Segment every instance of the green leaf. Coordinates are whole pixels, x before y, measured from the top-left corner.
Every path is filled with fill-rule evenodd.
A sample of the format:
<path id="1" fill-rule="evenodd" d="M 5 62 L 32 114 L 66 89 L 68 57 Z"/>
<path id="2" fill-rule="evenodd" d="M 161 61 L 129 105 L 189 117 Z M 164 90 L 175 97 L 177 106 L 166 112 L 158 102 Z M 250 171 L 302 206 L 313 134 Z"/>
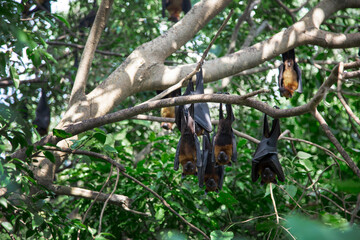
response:
<path id="1" fill-rule="evenodd" d="M 8 231 L 12 231 L 13 230 L 13 226 L 8 222 L 7 221 L 3 221 L 2 223 L 1 221 L 1 225 Z"/>
<path id="2" fill-rule="evenodd" d="M 35 229 L 35 228 L 40 226 L 44 221 L 44 220 L 40 215 L 36 214 L 35 214 L 33 219 L 32 222 L 32 228 Z"/>
<path id="3" fill-rule="evenodd" d="M 10 74 L 12 79 L 14 83 L 15 88 L 18 89 L 20 82 L 19 77 L 14 67 L 12 65 L 10 68 Z"/>
<path id="4" fill-rule="evenodd" d="M 297 155 L 297 157 L 299 157 L 301 159 L 308 159 L 312 157 L 313 156 L 305 152 L 301 151 L 299 151 Z"/>
<path id="5" fill-rule="evenodd" d="M 93 135 L 95 139 L 96 139 L 102 144 L 104 144 L 106 141 L 106 135 L 101 133 L 96 133 Z"/>
<path id="6" fill-rule="evenodd" d="M 334 182 L 337 187 L 340 191 L 342 191 L 353 194 L 357 194 L 360 193 L 360 182 L 358 181 L 350 180 L 347 180 L 343 181 L 336 181 Z"/>
<path id="7" fill-rule="evenodd" d="M 63 138 L 68 138 L 72 136 L 72 134 L 66 132 L 66 131 L 59 129 L 53 129 L 53 134 L 58 137 Z"/>
<path id="8" fill-rule="evenodd" d="M 57 18 L 61 21 L 69 28 L 70 28 L 70 25 L 68 21 L 64 18 L 56 14 L 53 14 L 51 15 Z"/>
<path id="9" fill-rule="evenodd" d="M 45 157 L 51 161 L 53 163 L 55 163 L 55 157 L 52 152 L 46 151 L 42 152 L 44 153 Z"/>
<path id="10" fill-rule="evenodd" d="M 6 209 L 8 207 L 8 203 L 6 199 L 3 197 L 1 197 L 0 200 L 0 205 L 4 206 Z"/>
<path id="11" fill-rule="evenodd" d="M 118 151 L 114 148 L 108 145 L 105 145 L 104 148 L 105 151 L 112 153 L 117 153 Z"/>
<path id="12" fill-rule="evenodd" d="M 294 195 L 295 197 L 297 191 L 297 187 L 293 185 L 287 185 L 286 184 L 285 189 L 289 194 L 290 196 L 294 198 Z"/>
<path id="13" fill-rule="evenodd" d="M 210 233 L 210 238 L 213 240 L 229 240 L 233 239 L 234 235 L 234 233 L 232 232 L 222 232 L 221 230 L 217 230 Z"/>
<path id="14" fill-rule="evenodd" d="M 307 171 L 311 171 L 313 170 L 313 166 L 311 161 L 307 159 L 300 159 L 299 162 L 302 166 L 304 166 Z"/>
<path id="15" fill-rule="evenodd" d="M 232 204 L 233 205 L 238 203 L 238 200 L 236 199 L 230 194 L 226 192 L 222 191 L 223 192 L 220 192 L 218 197 L 217 200 L 218 201 L 221 203 L 226 205 L 227 207 L 232 208 L 233 208 Z"/>
<path id="16" fill-rule="evenodd" d="M 159 208 L 158 211 L 156 211 L 155 217 L 158 221 L 163 220 L 165 212 L 166 211 L 162 208 Z"/>

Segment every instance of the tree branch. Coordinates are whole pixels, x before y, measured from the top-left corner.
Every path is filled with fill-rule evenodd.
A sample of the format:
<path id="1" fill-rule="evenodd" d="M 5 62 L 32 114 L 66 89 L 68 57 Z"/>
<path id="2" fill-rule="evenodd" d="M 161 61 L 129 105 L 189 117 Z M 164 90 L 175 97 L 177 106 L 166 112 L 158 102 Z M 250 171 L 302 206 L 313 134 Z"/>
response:
<path id="1" fill-rule="evenodd" d="M 336 138 L 332 133 L 330 129 L 325 120 L 317 110 L 316 108 L 315 111 L 311 112 L 314 117 L 318 120 L 325 133 L 329 139 L 335 146 L 339 152 L 345 160 L 347 164 L 358 177 L 360 178 L 360 170 L 355 163 L 350 157 L 347 153 L 343 148 Z"/>

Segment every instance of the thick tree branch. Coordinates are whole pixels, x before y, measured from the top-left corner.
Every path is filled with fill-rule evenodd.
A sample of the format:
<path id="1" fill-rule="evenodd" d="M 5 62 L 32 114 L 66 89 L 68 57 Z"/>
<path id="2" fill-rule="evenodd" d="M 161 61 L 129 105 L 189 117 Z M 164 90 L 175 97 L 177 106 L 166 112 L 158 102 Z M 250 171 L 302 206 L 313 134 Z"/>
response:
<path id="1" fill-rule="evenodd" d="M 98 10 L 92 27 L 84 49 L 79 66 L 71 94 L 69 104 L 71 105 L 75 102 L 85 97 L 85 90 L 87 79 L 96 48 L 100 39 L 101 34 L 105 26 L 106 21 L 108 18 L 113 0 L 102 0 Z"/>
<path id="2" fill-rule="evenodd" d="M 54 185 L 47 186 L 48 189 L 59 195 L 65 195 L 89 199 L 95 199 L 98 194 L 99 194 L 98 198 L 95 200 L 99 201 L 104 202 L 109 198 L 109 194 L 100 193 L 100 195 L 98 192 L 85 189 L 77 187 L 72 187 L 55 185 Z M 132 200 L 128 197 L 123 195 L 113 194 L 109 200 L 112 204 L 120 206 L 125 205 L 129 207 Z"/>

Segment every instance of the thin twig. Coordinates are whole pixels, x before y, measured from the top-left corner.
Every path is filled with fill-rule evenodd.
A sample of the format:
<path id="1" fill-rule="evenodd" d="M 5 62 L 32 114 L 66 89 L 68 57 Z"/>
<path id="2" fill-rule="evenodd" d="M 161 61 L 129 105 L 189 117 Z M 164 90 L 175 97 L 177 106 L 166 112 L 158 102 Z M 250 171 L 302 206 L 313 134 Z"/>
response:
<path id="1" fill-rule="evenodd" d="M 295 203 L 303 212 L 310 216 L 312 215 L 310 214 L 304 209 L 303 209 L 295 199 L 282 187 L 279 185 L 276 186 L 278 187 L 286 193 Z"/>
<path id="2" fill-rule="evenodd" d="M 284 227 L 285 226 L 280 225 L 280 227 L 286 231 L 294 240 L 296 240 L 296 238 L 291 234 L 289 230 Z"/>
<path id="3" fill-rule="evenodd" d="M 231 227 L 237 224 L 241 224 L 245 223 L 261 218 L 265 218 L 275 215 L 275 213 L 270 214 L 261 216 L 254 217 L 243 221 L 238 222 L 234 222 L 232 223 L 224 229 L 224 232 L 228 231 Z"/>
<path id="4" fill-rule="evenodd" d="M 273 204 L 276 217 L 276 221 L 278 225 L 279 223 L 279 217 L 278 212 L 276 206 L 276 204 L 273 194 L 272 184 L 271 181 L 269 185 L 270 189 L 270 193 L 272 201 Z"/>
<path id="5" fill-rule="evenodd" d="M 344 208 L 339 205 L 334 201 L 325 195 L 321 194 L 320 195 L 320 196 L 326 199 L 331 202 L 338 208 L 342 211 L 348 213 L 348 214 L 352 214 L 353 213 L 348 210 Z M 360 219 L 360 217 L 356 216 L 355 217 L 359 219 Z"/>
<path id="6" fill-rule="evenodd" d="M 337 95 L 340 101 L 344 107 L 349 116 L 359 125 L 360 125 L 360 120 L 354 113 L 346 102 L 346 101 L 342 95 L 341 92 L 341 88 L 343 79 L 344 69 L 344 64 L 345 63 L 341 62 L 339 64 L 338 78 L 337 83 Z"/>
<path id="7" fill-rule="evenodd" d="M 90 205 L 84 215 L 83 220 L 82 218 L 82 223 L 84 223 L 87 217 L 87 216 L 95 202 L 96 202 L 97 198 L 98 198 L 105 187 L 108 183 L 112 174 L 113 170 L 113 165 L 111 165 L 110 173 L 109 174 L 105 182 L 95 198 Z M 80 229 L 78 230 L 77 239 L 79 240 L 80 238 Z M 106 199 L 107 202 L 110 197 L 110 196 Z"/>
<path id="8" fill-rule="evenodd" d="M 98 234 L 102 233 L 101 232 L 102 222 L 103 214 L 105 210 L 107 204 L 110 198 L 111 198 L 115 191 L 116 191 L 119 180 L 120 172 L 120 170 L 117 166 L 116 171 L 117 169 L 117 175 L 115 184 L 113 190 L 110 194 L 108 198 L 106 200 L 101 211 L 100 217 L 99 220 Z M 111 166 L 113 166 L 112 164 Z"/>
<path id="9" fill-rule="evenodd" d="M 226 25 L 230 18 L 233 13 L 233 9 L 231 9 L 231 10 L 228 15 L 228 16 L 224 21 L 214 37 L 204 52 L 202 56 L 195 69 L 191 72 L 184 78 L 174 85 L 163 91 L 161 93 L 154 97 L 146 101 L 145 103 L 147 103 L 151 101 L 158 100 L 164 97 L 168 94 L 176 90 L 186 84 L 186 82 L 194 76 L 199 70 L 203 64 L 204 61 L 210 49 L 217 38 Z"/>
<path id="10" fill-rule="evenodd" d="M 360 208 L 360 194 L 358 194 L 356 205 L 351 215 L 350 225 L 353 225 L 355 218 L 355 217 L 357 214 Z"/>
<path id="11" fill-rule="evenodd" d="M 318 120 L 322 128 L 329 139 L 335 146 L 339 152 L 343 157 L 345 160 L 347 164 L 360 179 L 360 170 L 355 163 L 344 149 L 336 138 L 332 133 L 328 125 L 325 120 L 317 110 L 315 107 L 315 110 L 311 112 L 314 117 Z"/>
<path id="12" fill-rule="evenodd" d="M 141 182 L 140 181 L 124 172 L 121 172 L 121 174 L 130 179 L 151 193 L 162 202 L 164 206 L 165 206 L 173 213 L 177 216 L 189 226 L 189 227 L 203 235 L 205 239 L 211 240 L 210 239 L 210 238 L 201 230 L 189 222 L 172 208 L 166 201 L 164 198 L 163 198 L 157 193 L 150 188 L 145 185 Z"/>
<path id="13" fill-rule="evenodd" d="M 325 174 L 325 170 L 326 171 L 333 166 L 337 164 L 334 163 L 330 165 L 325 168 L 320 174 L 316 181 L 314 181 L 311 185 L 306 188 L 309 189 L 318 182 L 323 174 L 324 172 Z"/>

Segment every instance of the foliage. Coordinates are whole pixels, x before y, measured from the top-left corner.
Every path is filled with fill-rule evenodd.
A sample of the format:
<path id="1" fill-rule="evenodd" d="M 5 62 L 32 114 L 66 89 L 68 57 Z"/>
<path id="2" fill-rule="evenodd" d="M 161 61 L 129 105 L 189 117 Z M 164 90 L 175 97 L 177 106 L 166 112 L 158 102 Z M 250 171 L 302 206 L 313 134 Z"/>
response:
<path id="1" fill-rule="evenodd" d="M 51 45 L 55 41 L 84 45 L 90 28 L 79 28 L 79 22 L 92 8 L 94 4 L 83 1 L 70 1 L 70 8 L 68 12 L 47 13 L 41 10 L 26 18 L 22 15 L 23 5 L 14 1 L 0 1 L 0 14 L 2 18 L 0 22 L 0 81 L 12 80 L 14 84 L 0 89 L 3 98 L 0 104 L 0 190 L 6 187 L 7 193 L 0 196 L 1 239 L 8 239 L 11 233 L 18 239 L 75 239 L 80 229 L 80 238 L 113 239 L 129 238 L 138 239 L 201 239 L 202 235 L 193 231 L 150 193 L 137 184 L 122 176 L 115 193 L 127 196 L 132 199 L 131 209 L 152 215 L 146 216 L 133 213 L 115 205 L 107 205 L 102 222 L 102 232 L 98 233 L 99 219 L 104 203 L 96 202 L 83 225 L 81 219 L 93 200 L 57 195 L 35 182 L 31 167 L 34 157 L 42 148 L 36 148 L 31 144 L 40 139 L 32 124 L 41 87 L 47 89 L 52 114 L 51 129 L 59 122 L 64 111 L 76 73 L 81 50 L 67 45 Z M 163 197 L 178 213 L 213 239 L 230 239 L 289 238 L 289 234 L 275 222 L 274 210 L 268 187 L 250 181 L 251 157 L 257 145 L 241 138 L 237 138 L 238 162 L 226 168 L 225 184 L 221 192 L 204 195 L 204 189 L 199 189 L 195 175 L 181 179 L 181 172 L 172 170 L 176 147 L 180 134 L 178 130 L 170 131 L 161 130 L 159 124 L 141 120 L 126 120 L 80 134 L 79 140 L 73 142 L 72 149 L 83 149 L 107 155 L 124 165 L 128 174 L 136 178 Z M 278 145 L 280 158 L 286 175 L 286 182 L 280 185 L 286 192 L 276 186 L 274 190 L 277 208 L 283 219 L 280 223 L 299 239 L 306 239 L 310 236 L 317 239 L 337 239 L 359 235 L 359 229 L 350 226 L 351 214 L 343 209 L 353 210 L 359 193 L 359 181 L 347 165 L 330 157 L 322 150 L 304 143 L 295 143 L 296 154 L 289 141 L 281 140 Z M 171 23 L 161 18 L 160 1 L 137 0 L 131 1 L 115 0 L 111 14 L 97 50 L 113 52 L 117 55 L 96 54 L 91 68 L 87 89 L 87 93 L 101 82 L 138 46 L 158 36 L 171 27 Z M 303 105 L 314 95 L 334 64 L 326 64 L 320 69 L 314 66 L 314 61 L 351 61 L 359 49 L 326 49 L 316 46 L 299 46 L 296 51 L 303 72 L 304 93 L 295 95 L 291 100 L 282 99 L 277 92 L 275 69 L 254 74 L 234 77 L 231 84 L 222 90 L 235 94 L 242 94 L 262 88 L 270 88 L 271 94 L 259 96 L 262 101 L 285 108 Z M 92 157 L 70 154 L 56 177 L 55 183 L 64 186 L 73 186 L 99 191 L 109 175 L 110 166 L 107 162 Z M 319 108 L 335 135 L 359 166 L 359 137 L 349 119 L 334 91 L 328 95 Z M 173 65 L 196 62 L 227 15 L 227 10 L 218 15 L 197 34 L 192 40 L 166 60 L 166 64 Z M 272 27 L 257 36 L 252 43 L 260 42 L 292 24 L 291 17 L 274 1 L 266 0 L 261 2 L 253 12 L 253 22 L 257 25 L 265 21 Z M 336 153 L 336 150 L 323 133 L 318 123 L 310 114 L 281 120 L 282 131 L 287 129 L 296 137 L 316 143 Z M 262 114 L 254 109 L 234 106 L 235 118 L 234 129 L 259 138 Z M 233 1 L 227 9 L 233 8 L 235 12 L 225 29 L 212 48 L 208 59 L 226 55 L 230 38 L 238 17 L 246 8 L 246 1 Z M 347 28 L 355 25 L 360 16 L 359 10 L 349 10 L 338 12 L 321 27 L 325 30 L 340 32 L 357 32 L 356 28 Z M 120 103 L 116 110 L 133 106 L 155 96 L 155 92 L 141 92 Z M 241 46 L 250 31 L 249 23 L 243 23 L 238 34 L 237 46 Z M 360 92 L 359 79 L 344 83 L 344 91 Z M 359 97 L 348 95 L 346 99 L 353 110 L 360 109 Z M 26 149 L 27 160 L 11 158 L 11 154 L 22 148 Z M 295 17 L 299 19 L 318 2 L 310 1 Z M 116 177 L 114 172 L 103 192 L 110 193 L 113 189 Z M 134 157 L 149 144 L 150 151 L 142 160 Z M 286 0 L 284 4 L 294 9 L 303 2 Z M 217 104 L 210 104 L 212 118 L 217 119 Z M 221 85 L 218 81 L 206 86 L 216 89 Z M 280 57 L 262 65 L 271 67 Z M 310 222 L 308 218 L 314 218 L 326 225 Z M 46 157 L 54 160 L 51 152 L 46 151 Z M 40 188 L 41 192 L 31 193 L 34 187 Z M 33 78 L 34 83 L 20 83 Z M 56 135 L 66 137 L 59 130 Z M 360 223 L 356 216 L 354 226 Z M 293 199 L 297 201 L 301 208 L 296 205 Z"/>

